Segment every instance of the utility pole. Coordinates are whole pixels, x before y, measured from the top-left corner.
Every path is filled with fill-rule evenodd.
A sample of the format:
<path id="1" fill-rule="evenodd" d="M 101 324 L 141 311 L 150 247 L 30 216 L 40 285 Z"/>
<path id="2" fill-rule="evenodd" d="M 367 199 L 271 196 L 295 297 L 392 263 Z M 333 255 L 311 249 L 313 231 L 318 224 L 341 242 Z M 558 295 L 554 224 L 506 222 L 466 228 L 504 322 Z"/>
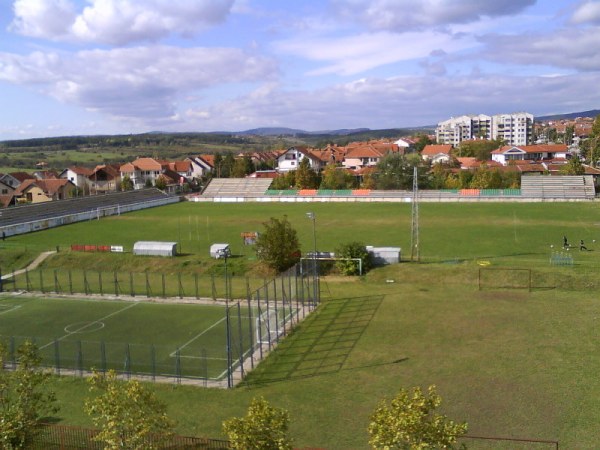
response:
<path id="1" fill-rule="evenodd" d="M 420 261 L 419 244 L 419 215 L 418 192 L 418 174 L 417 165 L 413 169 L 413 185 L 412 208 L 411 235 L 411 261 Z"/>

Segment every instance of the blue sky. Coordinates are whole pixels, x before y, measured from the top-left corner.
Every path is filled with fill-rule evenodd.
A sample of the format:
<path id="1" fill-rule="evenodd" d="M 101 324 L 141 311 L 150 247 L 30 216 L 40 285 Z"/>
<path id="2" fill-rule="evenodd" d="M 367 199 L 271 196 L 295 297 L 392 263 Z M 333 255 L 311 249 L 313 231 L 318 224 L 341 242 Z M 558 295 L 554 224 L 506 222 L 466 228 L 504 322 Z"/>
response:
<path id="1" fill-rule="evenodd" d="M 311 131 L 363 127 L 375 129 L 429 125 L 459 114 L 491 114 L 524 111 L 542 115 L 600 108 L 600 0 L 321 0 L 293 1 L 269 0 L 4 0 L 0 2 L 0 140 L 65 135 L 139 133 L 150 131 L 236 131 L 259 127 L 294 127 Z"/>

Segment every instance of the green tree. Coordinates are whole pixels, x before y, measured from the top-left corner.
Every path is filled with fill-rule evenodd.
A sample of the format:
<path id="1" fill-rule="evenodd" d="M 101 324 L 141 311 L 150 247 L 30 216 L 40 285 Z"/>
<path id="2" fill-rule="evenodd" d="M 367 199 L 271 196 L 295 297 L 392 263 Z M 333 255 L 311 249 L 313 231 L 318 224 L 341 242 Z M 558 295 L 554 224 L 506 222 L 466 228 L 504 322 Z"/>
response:
<path id="1" fill-rule="evenodd" d="M 295 264 L 299 261 L 301 256 L 299 243 L 296 230 L 292 227 L 286 216 L 282 219 L 270 218 L 269 222 L 263 223 L 265 230 L 258 236 L 255 246 L 258 259 L 264 263 L 270 268 L 280 272 L 287 269 Z"/>
<path id="2" fill-rule="evenodd" d="M 216 153 L 215 153 L 213 162 L 215 171 L 216 173 L 216 178 L 222 178 L 221 174 L 223 163 L 223 156 L 218 152 Z"/>
<path id="3" fill-rule="evenodd" d="M 413 388 L 412 393 L 403 388 L 391 401 L 389 405 L 384 399 L 378 406 L 371 416 L 368 431 L 370 435 L 369 444 L 376 449 L 402 449 L 407 450 L 434 449 L 454 449 L 458 438 L 467 432 L 467 424 L 454 422 L 436 412 L 441 403 L 441 398 L 436 392 L 435 386 L 430 386 L 425 394 L 419 387 Z"/>
<path id="4" fill-rule="evenodd" d="M 26 341 L 17 349 L 17 364 L 15 370 L 11 371 L 6 368 L 6 348 L 0 343 L 0 448 L 9 450 L 28 448 L 32 439 L 40 429 L 43 418 L 58 411 L 54 392 L 47 388 L 47 383 L 51 374 L 39 369 L 41 359 L 37 347 L 33 343 Z"/>
<path id="5" fill-rule="evenodd" d="M 254 166 L 251 159 L 249 155 L 245 155 L 241 158 L 237 158 L 234 163 L 231 176 L 234 178 L 243 178 L 247 175 L 251 174 L 254 170 Z"/>
<path id="6" fill-rule="evenodd" d="M 360 267 L 358 261 L 352 260 L 336 260 L 336 266 L 343 275 L 351 276 L 360 274 L 360 269 L 362 269 L 363 276 L 372 266 L 371 256 L 367 250 L 365 244 L 357 241 L 353 241 L 342 245 L 334 250 L 337 258 L 357 258 L 361 260 Z"/>
<path id="7" fill-rule="evenodd" d="M 596 167 L 600 158 L 600 114 L 595 118 L 589 137 L 580 144 L 581 151 L 581 157 L 585 159 L 591 166 Z"/>
<path id="8" fill-rule="evenodd" d="M 227 435 L 232 448 L 238 450 L 288 450 L 292 449 L 291 439 L 288 437 L 289 419 L 288 411 L 271 406 L 264 398 L 260 397 L 252 400 L 247 413 L 245 417 L 239 418 L 232 418 L 223 422 L 223 430 Z"/>
<path id="9" fill-rule="evenodd" d="M 222 178 L 228 178 L 232 177 L 233 168 L 235 164 L 235 159 L 232 153 L 231 152 L 227 152 L 225 156 L 221 165 L 220 176 Z"/>
<path id="10" fill-rule="evenodd" d="M 106 450 L 129 450 L 158 449 L 171 434 L 174 424 L 166 415 L 166 406 L 156 398 L 156 396 L 137 381 L 133 380 L 125 382 L 117 379 L 116 371 L 111 370 L 105 376 L 97 372 L 89 379 L 90 387 L 90 392 L 99 392 L 98 396 L 85 400 L 85 412 L 91 416 L 94 425 L 102 430 L 93 438 L 98 441 L 103 442 Z"/>
<path id="11" fill-rule="evenodd" d="M 128 175 L 125 175 L 122 179 L 120 184 L 122 192 L 123 191 L 129 191 L 134 189 L 134 185 L 132 180 L 131 179 Z"/>
<path id="12" fill-rule="evenodd" d="M 422 152 L 422 151 L 425 146 L 433 143 L 430 138 L 427 135 L 423 134 L 419 135 L 419 136 L 415 145 L 415 149 L 418 153 Z"/>
<path id="13" fill-rule="evenodd" d="M 491 152 L 501 147 L 502 146 L 502 142 L 498 140 L 471 140 L 462 142 L 456 150 L 454 150 L 454 154 L 460 157 L 475 157 L 479 161 L 488 161 L 491 157 Z"/>
<path id="14" fill-rule="evenodd" d="M 377 189 L 385 190 L 398 189 L 408 189 L 412 187 L 413 166 L 405 156 L 395 153 L 387 153 L 379 162 L 376 167 L 375 184 Z"/>
<path id="15" fill-rule="evenodd" d="M 155 184 L 155 186 L 156 188 L 164 191 L 166 189 L 167 185 L 167 178 L 162 175 L 161 175 L 156 179 Z"/>
<path id="16" fill-rule="evenodd" d="M 308 157 L 304 157 L 300 162 L 296 171 L 295 186 L 299 189 L 314 189 L 318 187 L 318 178 L 316 173 L 310 166 L 310 162 Z"/>
<path id="17" fill-rule="evenodd" d="M 574 133 L 575 135 L 575 129 L 574 125 L 570 125 L 565 128 L 564 139 L 564 144 L 569 145 L 573 144 Z"/>
<path id="18" fill-rule="evenodd" d="M 345 169 L 334 164 L 328 164 L 323 171 L 320 189 L 350 189 L 354 187 L 355 181 L 355 177 Z"/>
<path id="19" fill-rule="evenodd" d="M 293 189 L 295 182 L 296 171 L 289 171 L 280 175 L 273 179 L 273 181 L 271 185 L 271 189 Z"/>
<path id="20" fill-rule="evenodd" d="M 582 164 L 580 158 L 575 154 L 560 170 L 561 175 L 582 175 L 585 173 L 585 169 Z"/>

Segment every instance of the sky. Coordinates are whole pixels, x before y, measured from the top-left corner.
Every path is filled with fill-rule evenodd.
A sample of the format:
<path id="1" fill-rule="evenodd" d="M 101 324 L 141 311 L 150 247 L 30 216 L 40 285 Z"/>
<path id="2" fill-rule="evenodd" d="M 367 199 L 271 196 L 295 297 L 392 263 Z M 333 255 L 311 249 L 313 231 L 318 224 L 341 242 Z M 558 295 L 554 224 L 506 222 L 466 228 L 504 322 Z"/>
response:
<path id="1" fill-rule="evenodd" d="M 350 128 L 388 129 L 429 125 L 463 114 L 494 114 L 527 111 L 537 116 L 600 109 L 600 0 L 315 0 L 293 1 L 269 0 L 0 0 L 0 140 L 55 136 L 141 133 L 153 131 L 178 132 L 239 131 L 260 127 L 285 127 L 314 131 Z"/>

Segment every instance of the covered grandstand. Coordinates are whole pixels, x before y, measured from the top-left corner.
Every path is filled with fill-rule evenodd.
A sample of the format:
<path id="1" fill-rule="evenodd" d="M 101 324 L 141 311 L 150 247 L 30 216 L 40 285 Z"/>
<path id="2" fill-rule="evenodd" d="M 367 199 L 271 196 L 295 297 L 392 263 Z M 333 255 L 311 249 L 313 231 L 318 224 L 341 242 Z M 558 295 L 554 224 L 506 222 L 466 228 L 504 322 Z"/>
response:
<path id="1" fill-rule="evenodd" d="M 125 212 L 178 202 L 180 200 L 178 196 L 168 195 L 156 188 L 149 189 L 75 198 L 70 199 L 2 209 L 0 213 L 0 232 L 4 236 L 8 236 L 30 232 L 85 220 L 123 213 Z"/>

